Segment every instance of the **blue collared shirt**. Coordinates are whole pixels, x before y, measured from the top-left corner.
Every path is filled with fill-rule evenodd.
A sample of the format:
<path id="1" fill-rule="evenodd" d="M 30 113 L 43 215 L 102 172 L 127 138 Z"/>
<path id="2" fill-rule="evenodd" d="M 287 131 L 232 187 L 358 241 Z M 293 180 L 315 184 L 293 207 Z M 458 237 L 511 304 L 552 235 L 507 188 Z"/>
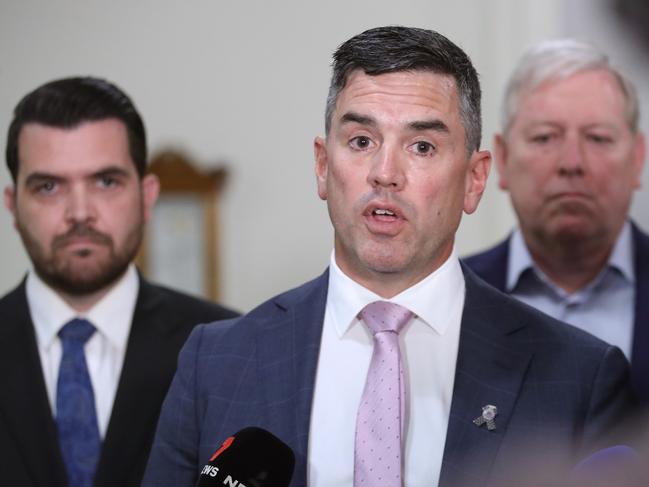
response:
<path id="1" fill-rule="evenodd" d="M 506 289 L 511 295 L 555 318 L 573 325 L 586 331 L 621 349 L 629 360 L 631 356 L 633 331 L 635 294 L 635 276 L 633 262 L 633 246 L 630 224 L 627 220 L 619 236 L 607 264 L 593 280 L 581 289 L 571 294 L 567 293 L 553 282 L 536 266 L 532 259 L 519 229 L 515 230 L 510 240 Z"/>

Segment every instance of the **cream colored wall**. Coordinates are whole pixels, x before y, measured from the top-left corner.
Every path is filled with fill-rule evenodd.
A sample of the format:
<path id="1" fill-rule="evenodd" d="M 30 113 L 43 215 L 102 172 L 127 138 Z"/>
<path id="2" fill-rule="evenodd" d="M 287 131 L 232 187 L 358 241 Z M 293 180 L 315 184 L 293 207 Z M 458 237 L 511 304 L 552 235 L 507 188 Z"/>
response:
<path id="1" fill-rule="evenodd" d="M 481 74 L 484 93 L 485 148 L 498 124 L 498 103 L 505 77 L 526 45 L 559 34 L 562 27 L 563 1 L 480 0 L 328 1 L 222 2 L 203 0 L 180 2 L 152 0 L 99 2 L 22 0 L 0 2 L 0 133 L 5 134 L 13 105 L 29 90 L 50 79 L 77 74 L 99 75 L 115 81 L 131 95 L 146 120 L 152 152 L 171 145 L 186 150 L 200 161 L 226 161 L 231 173 L 222 206 L 222 236 L 223 302 L 245 311 L 264 299 L 320 273 L 327 264 L 333 239 L 325 205 L 316 197 L 312 155 L 312 138 L 323 132 L 323 112 L 333 49 L 347 38 L 367 28 L 387 24 L 402 24 L 433 28 L 449 36 L 469 53 Z M 507 198 L 496 187 L 494 177 L 479 212 L 464 221 L 457 239 L 460 253 L 472 252 L 500 239 L 512 227 L 513 219 Z M 0 293 L 12 288 L 29 265 L 6 211 L 0 211 Z M 9 184 L 9 174 L 1 169 L 0 185 Z"/>

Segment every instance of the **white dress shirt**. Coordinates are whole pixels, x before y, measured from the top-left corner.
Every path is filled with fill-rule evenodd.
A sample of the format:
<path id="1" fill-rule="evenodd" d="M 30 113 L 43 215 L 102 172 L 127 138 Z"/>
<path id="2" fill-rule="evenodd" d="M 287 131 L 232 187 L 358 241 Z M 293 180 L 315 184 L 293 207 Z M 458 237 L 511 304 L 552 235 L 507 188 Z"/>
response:
<path id="1" fill-rule="evenodd" d="M 316 377 L 311 419 L 308 459 L 308 478 L 310 487 L 337 487 L 353 485 L 355 422 L 373 349 L 373 339 L 370 332 L 358 317 L 359 312 L 369 303 L 379 300 L 394 302 L 411 310 L 415 315 L 399 335 L 400 346 L 406 379 L 409 409 L 406 423 L 405 446 L 404 485 L 415 487 L 437 485 L 441 467 L 451 403 L 465 294 L 464 276 L 454 251 L 447 261 L 431 275 L 393 298 L 385 300 L 352 280 L 339 269 L 332 253 L 329 271 L 329 283 L 322 336 Z"/>
<path id="2" fill-rule="evenodd" d="M 506 284 L 508 293 L 529 305 L 536 308 L 553 317 L 582 329 L 621 349 L 628 359 L 631 359 L 633 335 L 635 299 L 635 275 L 633 261 L 633 243 L 630 224 L 627 220 L 617 240 L 606 266 L 591 282 L 576 292 L 569 294 L 558 286 L 536 266 L 526 246 L 520 230 L 515 231 L 510 240 L 508 271 Z"/>
<path id="3" fill-rule="evenodd" d="M 117 284 L 94 306 L 87 313 L 81 314 L 73 309 L 32 271 L 28 275 L 26 285 L 27 302 L 35 329 L 38 348 L 50 405 L 54 417 L 56 417 L 56 391 L 62 348 L 58 333 L 65 324 L 77 317 L 86 319 L 95 326 L 96 331 L 84 346 L 89 375 L 94 391 L 99 430 L 101 437 L 105 436 L 123 363 L 140 281 L 132 264 Z"/>

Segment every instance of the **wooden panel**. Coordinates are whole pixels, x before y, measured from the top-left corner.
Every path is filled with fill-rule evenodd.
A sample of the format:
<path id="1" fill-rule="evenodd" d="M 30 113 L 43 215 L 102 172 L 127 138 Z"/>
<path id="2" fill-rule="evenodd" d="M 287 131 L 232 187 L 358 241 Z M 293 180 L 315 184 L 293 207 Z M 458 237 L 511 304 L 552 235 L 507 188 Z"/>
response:
<path id="1" fill-rule="evenodd" d="M 200 293 L 203 297 L 218 301 L 220 292 L 219 267 L 219 230 L 218 226 L 219 216 L 219 195 L 225 182 L 227 172 L 223 167 L 206 171 L 199 170 L 196 163 L 180 152 L 167 150 L 159 153 L 151 160 L 148 171 L 159 178 L 161 187 L 160 204 L 173 205 L 173 198 L 163 198 L 170 195 L 187 196 L 201 196 L 196 201 L 201 205 L 202 223 L 200 235 L 195 236 L 202 240 L 194 246 L 203 249 L 202 255 L 185 255 L 185 259 L 200 259 L 202 289 Z M 183 289 L 183 273 L 191 269 L 197 269 L 196 265 L 184 265 L 178 261 L 163 263 L 154 261 L 153 255 L 161 252 L 153 252 L 155 247 L 164 244 L 168 246 L 169 242 L 154 242 L 152 238 L 174 238 L 173 232 L 166 232 L 155 237 L 155 228 L 148 228 L 138 255 L 136 259 L 136 263 L 144 275 L 170 287 L 184 291 L 197 293 L 195 289 Z M 173 283 L 155 277 L 161 273 L 156 267 L 162 265 L 173 266 L 172 272 L 164 272 L 161 274 L 176 275 Z M 150 227 L 158 221 L 162 212 L 160 209 L 157 220 L 154 207 L 154 216 L 149 223 Z M 185 234 L 182 238 L 193 237 Z"/>

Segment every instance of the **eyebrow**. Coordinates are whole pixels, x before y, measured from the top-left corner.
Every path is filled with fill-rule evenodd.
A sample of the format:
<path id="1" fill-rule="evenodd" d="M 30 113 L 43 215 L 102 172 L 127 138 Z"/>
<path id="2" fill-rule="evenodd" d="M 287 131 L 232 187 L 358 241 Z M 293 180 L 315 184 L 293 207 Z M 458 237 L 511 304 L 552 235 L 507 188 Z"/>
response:
<path id="1" fill-rule="evenodd" d="M 62 177 L 47 173 L 40 172 L 36 172 L 29 175 L 25 180 L 25 186 L 29 186 L 35 184 L 45 181 L 54 181 L 59 182 L 65 180 Z"/>
<path id="2" fill-rule="evenodd" d="M 408 126 L 411 129 L 415 131 L 422 131 L 431 130 L 439 132 L 448 133 L 450 132 L 449 128 L 446 123 L 438 119 L 430 119 L 432 120 L 414 121 L 409 123 Z"/>
<path id="3" fill-rule="evenodd" d="M 376 126 L 377 124 L 375 119 L 369 116 L 364 115 L 354 112 L 346 112 L 341 118 L 341 124 L 350 123 L 357 123 L 361 125 Z"/>
<path id="4" fill-rule="evenodd" d="M 115 166 L 111 166 L 100 170 L 90 175 L 91 178 L 99 178 L 108 176 L 119 177 L 128 177 L 130 173 L 123 168 Z"/>
<path id="5" fill-rule="evenodd" d="M 423 120 L 410 122 L 407 124 L 407 128 L 414 131 L 422 131 L 431 130 L 444 133 L 449 133 L 450 131 L 448 125 L 441 120 L 437 119 L 432 119 L 428 120 Z M 372 117 L 353 112 L 346 112 L 341 118 L 341 124 L 350 123 L 357 123 L 359 124 L 373 127 L 377 125 L 376 120 Z"/>

